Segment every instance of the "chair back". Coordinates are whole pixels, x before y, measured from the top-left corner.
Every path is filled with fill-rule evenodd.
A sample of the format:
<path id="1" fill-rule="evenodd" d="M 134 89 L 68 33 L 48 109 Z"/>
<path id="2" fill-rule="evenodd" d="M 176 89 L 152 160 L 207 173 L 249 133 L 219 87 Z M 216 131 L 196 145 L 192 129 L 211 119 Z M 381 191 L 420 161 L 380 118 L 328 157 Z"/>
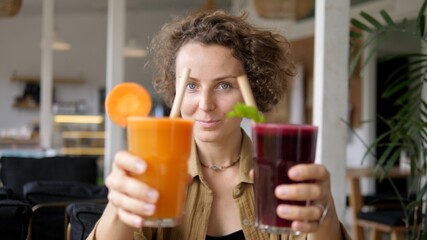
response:
<path id="1" fill-rule="evenodd" d="M 91 156 L 54 156 L 56 157 L 34 158 L 8 157 L 2 157 L 0 160 L 1 165 L 0 176 L 4 186 L 11 188 L 16 195 L 18 199 L 23 199 L 23 185 L 29 182 L 44 180 L 82 182 L 92 184 L 96 184 L 97 178 L 97 157 Z"/>
<path id="2" fill-rule="evenodd" d="M 24 185 L 23 189 L 24 193 L 24 198 L 31 206 L 35 206 L 38 204 L 54 203 L 67 202 L 78 201 L 82 201 L 90 199 L 106 199 L 108 192 L 107 188 L 105 186 L 101 186 L 90 184 L 77 182 L 67 181 L 33 181 L 35 182 L 30 182 Z"/>
<path id="3" fill-rule="evenodd" d="M 106 204 L 82 202 L 83 203 L 76 203 L 70 204 L 67 208 L 67 214 L 69 218 L 69 235 L 66 240 L 83 240 L 87 238 L 90 233 L 101 216 L 105 208 Z"/>
<path id="4" fill-rule="evenodd" d="M 63 239 L 65 238 L 66 220 L 66 207 L 73 202 L 90 201 L 98 201 L 107 202 L 107 196 L 108 192 L 106 187 L 104 186 L 93 185 L 84 183 L 74 182 L 40 181 L 31 182 L 24 185 L 24 194 L 25 200 L 33 206 L 33 214 L 30 229 L 31 240 L 50 240 Z"/>
<path id="5" fill-rule="evenodd" d="M 0 187 L 0 200 L 12 199 L 16 199 L 15 193 L 13 191 L 10 187 Z"/>
<path id="6" fill-rule="evenodd" d="M 0 200 L 0 235 L 1 239 L 6 239 L 23 240 L 27 239 L 28 233 L 28 228 L 32 213 L 31 206 L 23 201 L 6 199 L 8 200 Z"/>

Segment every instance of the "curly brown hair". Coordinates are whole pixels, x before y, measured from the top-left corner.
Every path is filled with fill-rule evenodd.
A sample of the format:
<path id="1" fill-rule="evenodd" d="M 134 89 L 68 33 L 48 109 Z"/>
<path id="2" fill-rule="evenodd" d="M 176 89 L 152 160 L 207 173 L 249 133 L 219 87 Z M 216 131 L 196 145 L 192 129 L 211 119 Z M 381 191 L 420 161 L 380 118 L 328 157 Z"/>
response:
<path id="1" fill-rule="evenodd" d="M 150 47 L 152 65 L 157 69 L 156 74 L 160 76 L 152 81 L 154 88 L 170 107 L 175 94 L 175 64 L 177 53 L 184 44 L 195 41 L 205 44 L 215 44 L 226 47 L 231 50 L 234 57 L 242 62 L 253 92 L 259 111 L 268 112 L 276 104 L 285 93 L 287 86 L 287 81 L 294 75 L 295 67 L 290 55 L 290 45 L 287 39 L 280 34 L 255 27 L 246 22 L 246 13 L 236 17 L 223 11 L 198 13 L 185 17 L 177 18 L 163 26 L 159 34 L 153 38 Z"/>

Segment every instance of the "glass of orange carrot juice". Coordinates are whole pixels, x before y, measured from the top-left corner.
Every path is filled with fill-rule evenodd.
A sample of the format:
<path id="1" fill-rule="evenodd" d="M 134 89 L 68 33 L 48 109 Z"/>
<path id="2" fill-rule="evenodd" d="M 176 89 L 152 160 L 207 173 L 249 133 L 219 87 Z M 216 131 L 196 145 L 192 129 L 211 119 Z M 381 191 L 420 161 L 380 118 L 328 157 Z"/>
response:
<path id="1" fill-rule="evenodd" d="M 156 204 L 156 209 L 153 215 L 144 218 L 144 226 L 151 227 L 173 227 L 179 224 L 182 217 L 187 187 L 188 174 L 187 167 L 192 144 L 192 133 L 193 121 L 188 119 L 176 118 L 134 117 L 127 117 L 127 132 L 128 148 L 129 152 L 145 160 L 147 164 L 147 169 L 145 173 L 133 176 L 159 191 L 159 198 Z"/>

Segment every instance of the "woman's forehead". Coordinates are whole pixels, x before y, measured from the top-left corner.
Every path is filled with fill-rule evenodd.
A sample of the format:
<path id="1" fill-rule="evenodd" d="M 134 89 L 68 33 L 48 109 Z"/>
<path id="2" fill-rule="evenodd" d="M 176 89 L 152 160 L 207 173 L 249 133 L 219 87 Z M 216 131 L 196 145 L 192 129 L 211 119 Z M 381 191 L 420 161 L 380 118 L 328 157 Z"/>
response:
<path id="1" fill-rule="evenodd" d="M 209 45 L 198 43 L 189 43 L 182 46 L 177 55 L 176 60 L 176 69 L 179 73 L 179 69 L 183 67 L 196 67 L 201 69 L 205 69 L 204 71 L 214 68 L 225 69 L 230 68 L 241 67 L 242 63 L 232 55 L 232 50 L 224 46 L 211 44 Z M 182 66 L 184 65 L 192 65 L 190 66 Z"/>

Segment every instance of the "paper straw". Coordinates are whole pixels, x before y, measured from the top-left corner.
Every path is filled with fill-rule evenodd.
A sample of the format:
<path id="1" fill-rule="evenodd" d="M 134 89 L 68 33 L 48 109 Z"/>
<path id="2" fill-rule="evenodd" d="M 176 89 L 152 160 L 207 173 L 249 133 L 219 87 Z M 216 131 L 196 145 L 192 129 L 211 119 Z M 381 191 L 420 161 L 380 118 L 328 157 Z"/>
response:
<path id="1" fill-rule="evenodd" d="M 237 77 L 237 79 L 241 92 L 243 96 L 244 101 L 246 105 L 255 107 L 257 110 L 256 102 L 255 102 L 253 94 L 246 75 L 242 75 L 242 76 Z"/>
<path id="2" fill-rule="evenodd" d="M 180 79 L 177 86 L 176 93 L 173 103 L 171 111 L 169 117 L 171 118 L 175 118 L 179 117 L 179 113 L 180 107 L 182 103 L 183 98 L 185 89 L 190 72 L 190 69 L 186 67 L 182 70 L 182 71 Z"/>

